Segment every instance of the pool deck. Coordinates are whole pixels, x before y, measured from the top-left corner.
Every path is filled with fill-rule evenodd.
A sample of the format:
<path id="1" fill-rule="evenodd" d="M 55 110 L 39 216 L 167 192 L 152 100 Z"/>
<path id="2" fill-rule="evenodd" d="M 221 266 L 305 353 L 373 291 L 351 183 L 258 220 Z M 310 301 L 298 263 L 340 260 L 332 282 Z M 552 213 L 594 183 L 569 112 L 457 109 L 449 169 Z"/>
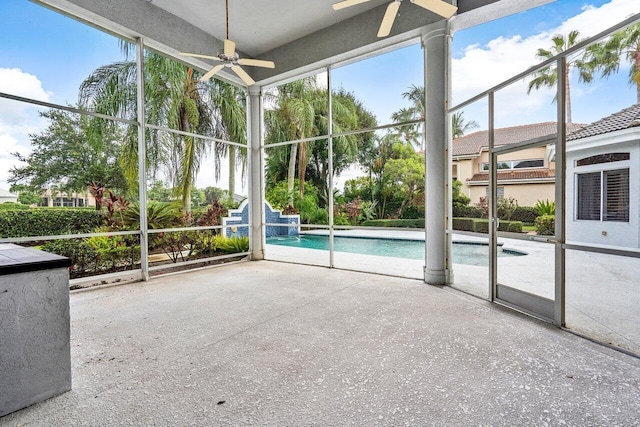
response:
<path id="1" fill-rule="evenodd" d="M 566 326 L 575 331 L 640 354 L 640 295 L 640 289 L 637 283 L 637 278 L 640 271 L 640 258 L 617 257 L 578 251 L 566 251 Z M 504 238 L 498 238 L 504 249 L 512 249 L 527 253 L 527 256 L 498 258 L 498 282 L 503 284 L 554 300 L 554 246 L 548 243 Z M 423 279 L 424 261 L 390 257 L 336 252 L 334 256 L 334 267 L 341 269 L 417 279 Z M 453 264 L 453 287 L 486 300 L 489 296 L 489 270 L 487 266 Z M 267 245 L 266 259 L 329 267 L 329 251 L 272 245 Z M 399 230 L 342 230 L 334 232 L 336 236 L 424 240 L 425 233 L 421 231 Z M 489 242 L 487 237 L 454 234 L 451 240 L 462 242 Z M 326 235 L 328 230 L 313 230 L 305 234 Z"/>
<path id="2" fill-rule="evenodd" d="M 70 300 L 73 390 L 0 419 L 0 426 L 290 426 L 447 426 L 640 425 L 640 360 L 591 342 L 541 322 L 447 287 L 426 286 L 422 281 L 260 260 L 155 278 L 148 282 L 74 292 Z"/>

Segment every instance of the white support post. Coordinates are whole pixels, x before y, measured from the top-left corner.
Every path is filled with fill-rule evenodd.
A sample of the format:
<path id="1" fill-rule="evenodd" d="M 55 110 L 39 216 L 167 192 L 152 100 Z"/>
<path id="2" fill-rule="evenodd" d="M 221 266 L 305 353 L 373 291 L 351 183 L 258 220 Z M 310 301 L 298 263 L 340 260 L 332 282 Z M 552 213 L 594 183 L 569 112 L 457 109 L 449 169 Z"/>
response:
<path id="1" fill-rule="evenodd" d="M 148 243 L 147 193 L 146 180 L 147 182 L 146 169 L 146 155 L 145 100 L 144 73 L 144 44 L 142 38 L 138 38 L 136 46 L 137 76 L 137 110 L 138 132 L 138 180 L 139 204 L 140 208 L 139 210 L 141 265 L 141 278 L 144 282 L 149 280 Z"/>
<path id="2" fill-rule="evenodd" d="M 423 36 L 422 41 L 424 60 L 425 105 L 426 109 L 425 130 L 426 137 L 425 158 L 426 165 L 425 190 L 426 238 L 424 280 L 427 284 L 438 285 L 443 285 L 447 284 L 446 248 L 447 240 L 446 214 L 448 210 L 446 204 L 447 198 L 447 175 L 448 163 L 447 140 L 448 136 L 447 123 L 447 115 L 449 94 L 448 71 L 448 43 L 449 31 L 447 21 L 441 21 L 430 26 Z"/>
<path id="3" fill-rule="evenodd" d="M 263 109 L 261 88 L 249 88 L 247 115 L 247 123 L 249 147 L 249 198 L 250 232 L 249 231 L 251 260 L 264 260 L 265 233 L 264 206 L 264 183 L 263 178 L 264 172 L 264 160 L 262 144 L 263 138 Z"/>

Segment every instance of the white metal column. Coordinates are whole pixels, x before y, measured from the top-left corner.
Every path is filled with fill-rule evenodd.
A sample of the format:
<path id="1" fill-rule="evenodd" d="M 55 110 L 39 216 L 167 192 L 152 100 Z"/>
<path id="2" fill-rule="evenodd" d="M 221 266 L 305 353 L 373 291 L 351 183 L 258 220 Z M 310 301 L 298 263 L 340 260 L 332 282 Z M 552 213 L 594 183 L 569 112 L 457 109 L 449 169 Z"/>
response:
<path id="1" fill-rule="evenodd" d="M 425 132 L 426 136 L 425 159 L 426 165 L 425 190 L 426 238 L 424 280 L 427 284 L 444 285 L 448 282 L 447 277 L 446 247 L 447 241 L 446 217 L 447 207 L 447 172 L 448 168 L 447 141 L 448 136 L 447 123 L 447 115 L 449 94 L 448 63 L 448 43 L 449 31 L 447 21 L 441 21 L 430 26 L 427 32 L 422 36 L 422 44 L 424 56 L 425 109 L 426 113 Z"/>
<path id="2" fill-rule="evenodd" d="M 148 245 L 148 221 L 147 217 L 146 156 L 145 99 L 144 76 L 144 44 L 142 38 L 138 38 L 136 48 L 137 72 L 137 110 L 138 132 L 138 167 L 139 203 L 140 207 L 139 211 L 141 264 L 141 278 L 144 282 L 149 280 Z"/>
<path id="3" fill-rule="evenodd" d="M 249 231 L 251 260 L 264 260 L 265 235 L 264 204 L 264 183 L 263 179 L 264 173 L 264 159 L 262 146 L 263 136 L 263 109 L 261 88 L 249 89 L 247 116 L 247 123 L 249 147 L 249 213 L 250 233 Z"/>

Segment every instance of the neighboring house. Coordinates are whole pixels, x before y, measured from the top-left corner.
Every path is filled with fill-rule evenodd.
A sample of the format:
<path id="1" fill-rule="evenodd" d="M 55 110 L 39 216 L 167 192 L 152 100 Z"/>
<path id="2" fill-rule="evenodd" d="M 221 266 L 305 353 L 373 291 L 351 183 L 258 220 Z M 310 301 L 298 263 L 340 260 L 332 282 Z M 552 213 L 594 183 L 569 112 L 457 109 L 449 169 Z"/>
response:
<path id="1" fill-rule="evenodd" d="M 18 195 L 10 192 L 6 190 L 0 189 L 0 203 L 10 202 L 17 203 L 18 197 Z"/>
<path id="2" fill-rule="evenodd" d="M 567 241 L 580 242 L 627 248 L 640 248 L 640 104 L 636 104 L 593 123 L 567 137 L 567 222 Z"/>
<path id="3" fill-rule="evenodd" d="M 89 192 L 85 193 L 70 193 L 58 191 L 53 191 L 49 189 L 42 194 L 42 200 L 41 205 L 51 207 L 84 207 L 91 206 L 95 207 L 95 200 Z"/>
<path id="4" fill-rule="evenodd" d="M 551 149 L 557 130 L 557 124 L 553 121 L 505 128 L 495 129 L 494 134 L 495 147 L 535 140 L 549 138 L 549 144 L 521 150 L 500 156 L 498 160 L 498 197 L 514 197 L 520 206 L 534 206 L 538 200 L 555 200 L 555 164 Z M 453 140 L 452 149 L 452 177 L 462 182 L 461 191 L 469 197 L 472 204 L 477 204 L 481 197 L 487 197 L 489 172 L 488 131 L 479 131 Z M 567 124 L 568 132 L 575 131 L 584 125 Z"/>

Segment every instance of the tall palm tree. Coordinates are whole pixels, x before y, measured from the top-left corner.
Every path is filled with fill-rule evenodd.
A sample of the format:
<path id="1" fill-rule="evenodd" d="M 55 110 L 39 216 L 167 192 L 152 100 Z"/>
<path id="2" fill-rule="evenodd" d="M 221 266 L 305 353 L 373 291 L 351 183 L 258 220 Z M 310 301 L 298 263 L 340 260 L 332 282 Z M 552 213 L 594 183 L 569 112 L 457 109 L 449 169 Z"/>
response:
<path id="1" fill-rule="evenodd" d="M 420 120 L 420 124 L 406 125 L 398 127 L 399 134 L 405 143 L 415 145 L 417 148 L 424 149 L 424 142 L 423 123 L 426 117 L 425 96 L 424 86 L 411 85 L 408 91 L 402 94 L 403 98 L 410 101 L 410 106 L 401 109 L 393 113 L 391 118 L 394 122 L 399 123 L 416 120 Z"/>
<path id="2" fill-rule="evenodd" d="M 583 56 L 572 58 L 568 58 L 565 68 L 562 72 L 564 73 L 565 81 L 565 95 L 567 115 L 567 122 L 572 123 L 570 88 L 569 77 L 571 68 L 574 67 L 579 71 L 579 82 L 590 83 L 593 78 L 593 70 L 591 66 L 585 62 Z M 552 37 L 552 45 L 550 49 L 539 48 L 535 56 L 541 60 L 547 60 L 567 50 L 583 40 L 578 40 L 580 31 L 574 30 L 567 35 L 557 34 Z M 538 90 L 544 87 L 555 87 L 558 77 L 558 71 L 555 65 L 551 65 L 534 73 L 534 78 L 529 82 L 527 94 L 530 94 L 533 89 Z"/>
<path id="3" fill-rule="evenodd" d="M 237 90 L 217 81 L 200 83 L 196 71 L 171 59 L 152 52 L 145 51 L 145 112 L 147 122 L 186 132 L 210 136 L 228 136 L 240 142 L 246 141 L 246 124 L 243 104 Z M 173 182 L 176 193 L 181 199 L 184 212 L 189 212 L 191 208 L 191 191 L 200 168 L 202 160 L 210 145 L 201 138 L 171 134 L 155 130 L 147 130 L 148 140 L 147 160 L 154 176 L 160 166 L 165 165 Z M 79 95 L 80 105 L 101 113 L 135 120 L 137 116 L 136 103 L 136 61 L 126 60 L 100 67 L 82 82 Z M 137 181 L 137 127 L 129 126 L 121 160 L 125 174 L 132 184 Z M 96 120 L 94 132 L 99 132 L 102 125 L 114 126 L 102 120 Z M 228 156 L 234 161 L 234 167 L 229 169 L 231 174 L 235 172 L 235 152 L 231 151 Z M 217 156 L 228 150 L 218 144 Z M 128 57 L 129 45 L 123 45 L 123 51 Z"/>
<path id="4" fill-rule="evenodd" d="M 636 23 L 616 33 L 607 40 L 590 46 L 587 50 L 587 58 L 594 69 L 601 72 L 602 76 L 607 78 L 612 75 L 618 73 L 623 59 L 631 64 L 629 72 L 629 83 L 636 86 L 637 103 L 640 103 L 640 23 Z"/>
<path id="5" fill-rule="evenodd" d="M 267 112 L 265 119 L 268 127 L 267 143 L 271 143 L 308 138 L 317 133 L 314 125 L 316 96 L 313 96 L 317 86 L 312 78 L 305 78 L 279 87 L 275 100 L 276 108 Z M 290 202 L 292 202 L 295 174 L 297 164 L 300 197 L 304 194 L 304 184 L 307 162 L 307 149 L 311 143 L 307 142 L 291 144 L 288 161 L 287 184 L 287 189 L 290 196 Z"/>
<path id="6" fill-rule="evenodd" d="M 453 114 L 452 119 L 452 138 L 458 138 L 464 135 L 467 131 L 478 128 L 479 124 L 475 120 L 467 121 L 464 117 L 464 111 L 461 110 Z"/>
<path id="7" fill-rule="evenodd" d="M 425 96 L 425 91 L 423 86 L 411 85 L 408 91 L 401 96 L 410 101 L 411 105 L 400 109 L 392 114 L 392 121 L 399 123 L 416 120 L 420 120 L 420 123 L 400 126 L 396 135 L 407 144 L 413 145 L 417 148 L 424 150 L 424 142 L 423 123 L 426 119 Z M 452 128 L 453 138 L 460 137 L 466 132 L 479 126 L 476 121 L 472 121 L 466 122 L 463 111 L 455 112 L 452 118 Z"/>

